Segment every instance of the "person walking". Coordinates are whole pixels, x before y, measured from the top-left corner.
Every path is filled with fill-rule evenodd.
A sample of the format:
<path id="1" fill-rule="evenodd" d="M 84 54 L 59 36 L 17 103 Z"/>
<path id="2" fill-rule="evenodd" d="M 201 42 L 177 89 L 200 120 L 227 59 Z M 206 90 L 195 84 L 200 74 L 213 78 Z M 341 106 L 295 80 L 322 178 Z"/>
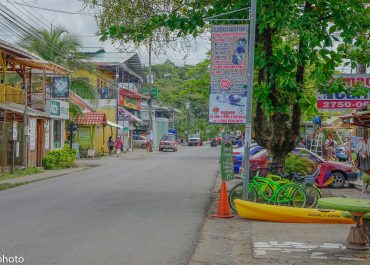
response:
<path id="1" fill-rule="evenodd" d="M 121 152 L 122 145 L 122 141 L 120 137 L 118 135 L 115 142 L 115 145 L 117 157 L 119 157 Z"/>
<path id="2" fill-rule="evenodd" d="M 151 145 L 150 134 L 151 133 L 147 132 L 146 139 L 146 148 L 147 152 L 150 152 L 151 148 Z"/>
<path id="3" fill-rule="evenodd" d="M 328 138 L 325 142 L 325 147 L 328 161 L 329 160 L 337 160 L 335 156 L 334 149 L 335 151 L 335 143 L 334 138 L 332 133 L 331 132 L 328 136 Z"/>
<path id="4" fill-rule="evenodd" d="M 115 144 L 111 135 L 108 140 L 108 143 L 107 143 L 109 151 L 109 155 L 112 155 L 112 152 Z"/>

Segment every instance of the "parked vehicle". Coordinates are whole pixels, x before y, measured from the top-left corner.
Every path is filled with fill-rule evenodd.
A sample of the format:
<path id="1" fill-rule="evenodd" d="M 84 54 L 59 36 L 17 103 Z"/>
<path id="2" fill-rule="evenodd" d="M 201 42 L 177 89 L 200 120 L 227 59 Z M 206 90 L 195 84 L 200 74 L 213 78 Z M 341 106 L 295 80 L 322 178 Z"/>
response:
<path id="1" fill-rule="evenodd" d="M 358 170 L 353 166 L 349 164 L 344 163 L 335 161 L 329 161 L 308 150 L 304 148 L 295 148 L 292 152 L 297 154 L 298 153 L 303 156 L 307 157 L 313 161 L 317 164 L 325 164 L 328 168 L 328 169 L 332 174 L 334 179 L 330 186 L 335 189 L 342 188 L 346 182 L 355 181 L 358 179 Z M 250 162 L 251 166 L 252 164 L 258 167 L 266 167 L 267 163 L 269 159 L 269 155 L 268 150 L 264 149 L 251 157 Z"/>
<path id="2" fill-rule="evenodd" d="M 178 145 L 176 137 L 174 134 L 164 134 L 161 139 L 159 145 L 159 151 L 168 150 L 172 150 L 175 152 L 177 151 Z"/>
<path id="3" fill-rule="evenodd" d="M 233 150 L 234 168 L 234 174 L 239 174 L 240 170 L 241 165 L 242 167 L 242 163 L 244 152 L 244 147 L 240 147 Z M 253 143 L 250 148 L 250 150 L 251 156 L 252 156 L 264 149 L 256 143 Z"/>
<path id="4" fill-rule="evenodd" d="M 146 140 L 144 136 L 138 135 L 133 135 L 133 147 L 145 149 L 146 147 Z"/>
<path id="5" fill-rule="evenodd" d="M 192 134 L 188 136 L 188 145 L 191 146 L 201 146 L 202 144 L 202 142 L 199 134 Z"/>
<path id="6" fill-rule="evenodd" d="M 214 138 L 212 138 L 210 142 L 211 147 L 217 147 L 218 145 L 218 143 L 216 139 Z"/>

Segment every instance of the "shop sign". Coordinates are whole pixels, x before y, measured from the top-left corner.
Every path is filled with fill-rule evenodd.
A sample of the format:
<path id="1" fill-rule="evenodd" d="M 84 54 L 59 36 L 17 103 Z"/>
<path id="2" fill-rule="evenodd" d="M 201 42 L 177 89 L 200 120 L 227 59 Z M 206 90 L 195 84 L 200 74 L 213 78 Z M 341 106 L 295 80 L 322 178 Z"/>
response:
<path id="1" fill-rule="evenodd" d="M 50 148 L 50 122 L 49 120 L 45 120 L 44 124 L 45 140 L 45 150 L 49 150 Z"/>
<path id="2" fill-rule="evenodd" d="M 350 108 L 355 109 L 362 108 L 366 106 L 370 103 L 370 90 L 367 95 L 363 96 L 354 96 L 351 94 L 347 94 L 344 92 L 328 94 L 324 92 L 320 93 L 317 93 L 317 108 L 322 109 L 337 109 Z M 353 88 L 356 86 L 361 86 L 365 88 L 370 88 L 370 74 L 339 74 L 337 75 L 333 75 L 333 80 L 342 79 L 344 87 Z"/>
<path id="3" fill-rule="evenodd" d="M 79 140 L 79 144 L 82 146 L 90 146 L 91 142 L 90 141 L 90 127 L 80 127 L 78 130 Z"/>
<path id="4" fill-rule="evenodd" d="M 224 137 L 222 140 L 221 149 L 221 160 L 220 158 L 221 164 L 221 179 L 227 181 L 234 179 L 234 173 L 233 154 L 233 148 L 231 142 L 226 142 Z"/>
<path id="5" fill-rule="evenodd" d="M 140 93 L 146 96 L 150 96 L 150 88 L 142 88 L 144 89 L 140 89 Z M 158 88 L 152 88 L 151 91 L 153 98 L 158 98 Z"/>
<path id="6" fill-rule="evenodd" d="M 69 78 L 67 77 L 54 77 L 52 80 L 52 97 L 55 98 L 61 99 L 65 99 L 69 98 Z"/>
<path id="7" fill-rule="evenodd" d="M 211 34 L 211 83 L 210 96 L 209 123 L 230 124 L 244 124 L 246 121 L 247 83 L 247 62 L 248 58 L 247 51 L 247 44 L 248 26 L 244 25 L 218 25 L 212 27 Z"/>
<path id="8" fill-rule="evenodd" d="M 30 119 L 30 146 L 30 150 L 33 151 L 36 149 L 36 119 Z"/>
<path id="9" fill-rule="evenodd" d="M 141 109 L 141 101 L 140 99 L 136 99 L 127 97 L 120 95 L 120 100 L 119 105 L 132 109 L 134 109 L 140 111 Z"/>
<path id="10" fill-rule="evenodd" d="M 56 100 L 47 100 L 46 107 L 46 111 L 52 116 L 56 118 L 65 119 L 69 119 L 69 103 L 64 101 Z"/>

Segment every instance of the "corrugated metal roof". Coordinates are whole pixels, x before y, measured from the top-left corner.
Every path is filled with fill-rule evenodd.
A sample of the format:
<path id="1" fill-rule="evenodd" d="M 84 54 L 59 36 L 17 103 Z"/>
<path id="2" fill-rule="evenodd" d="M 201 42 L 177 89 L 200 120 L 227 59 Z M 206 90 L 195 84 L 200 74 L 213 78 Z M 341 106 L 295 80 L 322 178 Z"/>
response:
<path id="1" fill-rule="evenodd" d="M 18 56 L 25 58 L 32 59 L 42 60 L 41 57 L 15 44 L 10 43 L 0 39 L 0 50 L 3 50 L 17 57 Z"/>

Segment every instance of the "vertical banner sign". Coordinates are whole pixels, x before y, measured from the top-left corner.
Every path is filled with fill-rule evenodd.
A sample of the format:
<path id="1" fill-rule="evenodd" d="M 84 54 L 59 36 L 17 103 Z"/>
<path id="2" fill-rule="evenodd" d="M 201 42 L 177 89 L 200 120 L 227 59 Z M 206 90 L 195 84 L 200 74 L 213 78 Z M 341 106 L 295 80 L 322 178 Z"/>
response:
<path id="1" fill-rule="evenodd" d="M 227 181 L 233 180 L 234 178 L 234 171 L 233 156 L 232 151 L 233 153 L 232 143 L 228 141 L 224 138 L 222 139 L 221 150 L 221 179 Z"/>
<path id="2" fill-rule="evenodd" d="M 330 94 L 324 92 L 320 93 L 317 93 L 317 109 L 341 109 L 346 108 L 357 109 L 362 108 L 366 106 L 370 103 L 370 90 L 366 95 L 362 96 L 353 96 L 352 94 L 343 92 Z M 332 76 L 334 80 L 340 79 L 345 87 L 355 89 L 355 87 L 359 87 L 364 88 L 368 90 L 370 89 L 370 74 L 337 74 Z"/>
<path id="3" fill-rule="evenodd" d="M 248 29 L 247 25 L 218 25 L 212 27 L 211 34 L 211 77 L 210 98 L 209 123 L 230 124 L 244 124 L 246 121 L 247 84 L 247 63 L 248 59 L 247 52 L 247 41 Z"/>

